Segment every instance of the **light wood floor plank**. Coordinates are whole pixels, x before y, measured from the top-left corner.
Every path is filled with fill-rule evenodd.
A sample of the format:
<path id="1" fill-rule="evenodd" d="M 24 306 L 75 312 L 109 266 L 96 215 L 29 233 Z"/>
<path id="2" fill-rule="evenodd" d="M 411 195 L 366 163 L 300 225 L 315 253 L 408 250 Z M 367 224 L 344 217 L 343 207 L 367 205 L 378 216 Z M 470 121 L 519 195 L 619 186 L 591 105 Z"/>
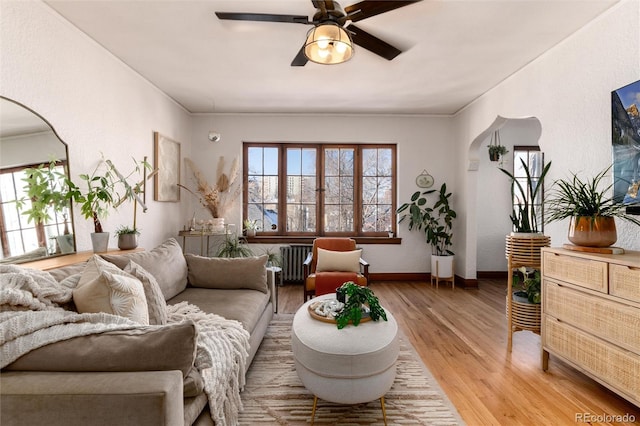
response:
<path id="1" fill-rule="evenodd" d="M 514 333 L 512 354 L 507 353 L 507 324 L 505 316 L 506 280 L 480 279 L 478 289 L 453 289 L 446 285 L 437 289 L 424 282 L 375 282 L 370 285 L 385 308 L 392 312 L 400 327 L 466 422 L 470 425 L 575 425 L 578 413 L 589 413 L 593 415 L 634 415 L 637 422 L 603 422 L 590 424 L 640 424 L 640 408 L 626 401 L 581 373 L 552 356 L 549 369 L 545 374 L 540 367 L 540 336 L 527 331 Z M 279 312 L 294 313 L 302 304 L 302 288 L 299 284 L 279 287 Z"/>

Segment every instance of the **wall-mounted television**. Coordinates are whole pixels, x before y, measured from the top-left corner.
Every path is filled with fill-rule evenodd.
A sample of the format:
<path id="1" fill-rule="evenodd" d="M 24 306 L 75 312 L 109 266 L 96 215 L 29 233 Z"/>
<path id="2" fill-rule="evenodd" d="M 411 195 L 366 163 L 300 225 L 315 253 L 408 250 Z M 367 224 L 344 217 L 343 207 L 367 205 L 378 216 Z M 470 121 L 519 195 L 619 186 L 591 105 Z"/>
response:
<path id="1" fill-rule="evenodd" d="M 613 171 L 614 183 L 614 197 L 616 201 L 628 204 L 627 213 L 640 214 L 640 80 L 624 86 L 611 92 L 612 124 Z"/>

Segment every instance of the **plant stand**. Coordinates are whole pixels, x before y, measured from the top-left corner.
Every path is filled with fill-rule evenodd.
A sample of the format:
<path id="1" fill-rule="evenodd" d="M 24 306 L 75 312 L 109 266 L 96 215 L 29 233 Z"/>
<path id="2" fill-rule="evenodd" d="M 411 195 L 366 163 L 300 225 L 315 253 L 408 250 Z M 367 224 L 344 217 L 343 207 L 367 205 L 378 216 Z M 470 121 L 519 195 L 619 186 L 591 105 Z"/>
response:
<path id="1" fill-rule="evenodd" d="M 437 289 L 440 281 L 447 282 L 451 282 L 452 285 L 452 289 L 455 289 L 455 273 L 454 256 L 436 256 L 432 255 L 432 267 L 430 277 L 430 282 L 433 287 L 434 280 L 436 284 Z M 442 276 L 446 271 L 450 271 L 450 276 Z"/>
<path id="2" fill-rule="evenodd" d="M 505 252 L 508 263 L 508 285 L 506 301 L 506 314 L 508 322 L 508 352 L 512 351 L 512 341 L 513 333 L 517 331 L 529 330 L 540 335 L 540 304 L 535 304 L 523 303 L 514 301 L 512 296 L 513 290 L 513 272 L 523 266 L 538 269 L 541 267 L 541 247 L 550 247 L 550 237 L 541 234 L 525 235 L 516 235 L 506 235 L 506 247 Z"/>

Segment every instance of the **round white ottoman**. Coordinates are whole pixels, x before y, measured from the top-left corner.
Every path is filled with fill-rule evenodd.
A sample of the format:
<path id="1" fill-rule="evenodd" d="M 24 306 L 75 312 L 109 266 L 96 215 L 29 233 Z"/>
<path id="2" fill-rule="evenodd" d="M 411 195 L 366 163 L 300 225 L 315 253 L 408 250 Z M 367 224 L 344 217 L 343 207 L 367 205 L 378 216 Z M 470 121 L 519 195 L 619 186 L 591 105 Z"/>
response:
<path id="1" fill-rule="evenodd" d="M 396 375 L 396 362 L 399 351 L 398 332 L 397 324 L 392 314 L 385 310 L 388 320 L 361 322 L 356 328 L 351 324 L 338 331 L 336 324 L 328 323 L 312 318 L 308 311 L 308 304 L 323 299 L 334 299 L 336 294 L 327 294 L 308 301 L 295 314 L 292 327 L 292 349 L 297 373 L 305 387 L 315 395 L 314 404 L 314 412 L 317 398 L 336 403 L 347 404 L 356 404 L 381 399 L 384 414 L 384 396 L 392 386 Z"/>

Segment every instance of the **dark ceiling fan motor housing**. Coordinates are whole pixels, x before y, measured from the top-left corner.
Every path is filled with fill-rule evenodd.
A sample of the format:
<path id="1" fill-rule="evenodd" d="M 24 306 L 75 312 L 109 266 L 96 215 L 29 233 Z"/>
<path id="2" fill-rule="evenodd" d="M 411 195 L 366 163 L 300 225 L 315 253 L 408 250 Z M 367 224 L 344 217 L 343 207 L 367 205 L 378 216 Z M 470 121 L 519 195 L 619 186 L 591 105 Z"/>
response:
<path id="1" fill-rule="evenodd" d="M 317 26 L 329 22 L 333 22 L 346 30 L 349 34 L 353 43 L 367 50 L 388 60 L 392 60 L 402 52 L 395 47 L 357 27 L 353 23 L 421 1 L 422 0 L 394 1 L 364 0 L 343 9 L 335 0 L 310 0 L 317 10 L 311 21 L 306 15 L 295 15 L 231 12 L 216 12 L 218 19 L 230 20 L 293 23 Z M 290 65 L 293 66 L 303 66 L 309 61 L 304 52 L 304 44 Z"/>

